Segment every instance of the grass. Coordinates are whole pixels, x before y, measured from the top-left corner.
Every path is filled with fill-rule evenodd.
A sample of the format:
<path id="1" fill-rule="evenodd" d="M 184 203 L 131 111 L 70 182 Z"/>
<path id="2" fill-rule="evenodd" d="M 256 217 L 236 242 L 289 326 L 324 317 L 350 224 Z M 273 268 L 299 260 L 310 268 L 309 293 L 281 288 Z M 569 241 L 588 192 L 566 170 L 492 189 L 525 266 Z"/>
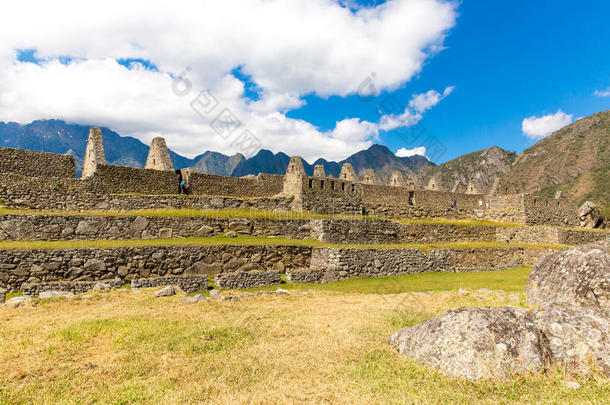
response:
<path id="1" fill-rule="evenodd" d="M 598 376 L 582 377 L 567 375 L 559 368 L 543 373 L 473 382 L 447 377 L 398 355 L 387 343 L 388 337 L 401 327 L 413 325 L 456 307 L 509 304 L 505 294 L 458 295 L 455 289 L 463 287 L 473 290 L 482 285 L 491 289 L 501 288 L 522 293 L 527 269 L 486 273 L 450 275 L 432 273 L 387 278 L 380 291 L 373 284 L 381 280 L 349 280 L 354 291 L 341 291 L 348 282 L 332 283 L 306 294 L 307 286 L 295 287 L 290 296 L 258 296 L 235 302 L 212 300 L 196 304 L 182 303 L 180 297 L 154 298 L 153 290 L 100 292 L 85 300 L 66 299 L 38 300 L 18 308 L 0 307 L 0 362 L 6 366 L 0 376 L 0 403 L 78 404 L 83 403 L 125 404 L 130 403 L 245 403 L 262 404 L 285 403 L 466 403 L 470 404 L 535 403 L 600 403 L 610 396 L 610 385 Z M 393 283 L 406 289 L 447 289 L 422 295 L 405 292 L 391 295 Z M 576 380 L 582 385 L 579 390 L 567 389 L 562 380 Z"/>
<path id="2" fill-rule="evenodd" d="M 107 240 L 35 241 L 0 241 L 0 249 L 62 249 L 95 248 L 141 247 L 152 246 L 219 246 L 224 245 L 291 246 L 350 248 L 384 248 L 417 249 L 424 251 L 437 248 L 466 249 L 495 248 L 522 247 L 537 248 L 566 249 L 566 246 L 550 245 L 520 244 L 489 241 L 455 242 L 441 242 L 424 244 L 416 243 L 384 244 L 339 244 L 325 243 L 312 239 L 296 239 L 256 236 L 239 235 L 235 238 L 231 238 L 224 236 L 179 238 L 167 239 L 137 239 Z"/>

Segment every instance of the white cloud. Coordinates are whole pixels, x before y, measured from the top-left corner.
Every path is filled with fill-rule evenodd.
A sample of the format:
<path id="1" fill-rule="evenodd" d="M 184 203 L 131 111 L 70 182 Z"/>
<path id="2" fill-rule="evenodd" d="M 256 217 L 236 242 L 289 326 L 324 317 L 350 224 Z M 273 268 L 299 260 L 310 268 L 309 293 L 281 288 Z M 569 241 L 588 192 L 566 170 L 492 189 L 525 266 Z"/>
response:
<path id="1" fill-rule="evenodd" d="M 529 139 L 540 139 L 547 136 L 556 131 L 573 122 L 573 115 L 564 113 L 559 109 L 555 114 L 551 114 L 539 117 L 535 116 L 528 117 L 522 121 L 522 131 Z"/>
<path id="2" fill-rule="evenodd" d="M 382 130 L 389 131 L 401 127 L 409 127 L 418 123 L 423 117 L 423 113 L 433 107 L 454 91 L 454 86 L 450 86 L 445 89 L 442 94 L 434 90 L 429 90 L 428 92 L 414 95 L 410 100 L 407 107 L 405 109 L 401 114 L 390 114 L 382 116 L 380 120 L 379 127 Z"/>
<path id="3" fill-rule="evenodd" d="M 609 88 L 605 90 L 595 90 L 594 95 L 598 96 L 599 97 L 610 97 L 610 88 Z"/>
<path id="4" fill-rule="evenodd" d="M 304 104 L 303 96 L 312 93 L 323 96 L 355 94 L 364 78 L 375 72 L 375 87 L 379 90 L 392 90 L 407 82 L 420 71 L 425 60 L 440 49 L 447 31 L 455 24 L 457 4 L 441 0 L 390 0 L 376 7 L 360 8 L 354 12 L 332 0 L 209 0 L 174 3 L 157 0 L 127 2 L 115 0 L 95 3 L 61 0 L 50 3 L 24 0 L 5 4 L 0 33 L 0 120 L 24 122 L 46 118 L 61 118 L 74 122 L 107 126 L 126 136 L 134 136 L 146 142 L 156 136 L 166 136 L 169 147 L 190 157 L 209 149 L 231 154 L 239 151 L 231 140 L 219 137 L 209 126 L 214 114 L 201 118 L 188 104 L 203 89 L 209 90 L 219 102 L 219 108 L 229 108 L 241 122 L 259 138 L 264 148 L 302 155 L 307 158 L 321 157 L 340 159 L 373 143 L 381 126 L 354 118 L 340 121 L 333 131 L 320 131 L 306 121 L 287 118 L 285 113 Z M 243 83 L 230 73 L 237 66 L 257 84 L 262 98 L 254 103 L 245 97 Z M 177 75 L 187 66 L 192 89 L 188 96 L 179 97 L 171 91 L 172 75 Z M 154 71 L 135 65 L 128 69 L 115 61 L 121 58 L 139 58 L 151 61 L 159 70 Z M 16 49 L 36 49 L 40 64 L 16 62 Z M 403 115 L 395 125 L 405 125 L 414 120 Z M 61 64 L 58 58 L 67 56 L 73 61 Z"/>
<path id="5" fill-rule="evenodd" d="M 416 147 L 412 149 L 401 148 L 396 152 L 396 156 L 401 157 L 408 157 L 412 156 L 417 155 L 425 156 L 426 152 L 426 147 L 422 146 L 420 147 Z"/>
<path id="6" fill-rule="evenodd" d="M 453 92 L 455 86 L 451 86 L 446 88 L 442 94 L 434 90 L 429 90 L 428 92 L 414 96 L 410 101 L 409 106 L 419 113 L 423 113 L 439 103 L 443 99 Z"/>

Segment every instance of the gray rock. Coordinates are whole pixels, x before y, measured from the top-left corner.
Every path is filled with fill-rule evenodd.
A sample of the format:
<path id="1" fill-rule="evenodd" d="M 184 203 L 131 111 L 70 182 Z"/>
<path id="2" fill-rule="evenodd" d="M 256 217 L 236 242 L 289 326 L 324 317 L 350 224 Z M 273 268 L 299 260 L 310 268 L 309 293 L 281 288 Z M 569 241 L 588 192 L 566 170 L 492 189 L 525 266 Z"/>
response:
<path id="1" fill-rule="evenodd" d="M 89 259 L 84 265 L 84 269 L 89 272 L 102 272 L 106 270 L 106 266 L 104 262 L 102 260 L 96 259 Z"/>
<path id="2" fill-rule="evenodd" d="M 545 351 L 549 352 L 553 362 L 580 374 L 587 374 L 590 370 L 590 362 L 594 363 L 597 370 L 603 372 L 606 376 L 610 376 L 610 331 L 609 314 L 606 310 L 597 308 L 583 308 L 575 305 L 554 303 L 544 305 L 534 310 L 532 316 L 535 324 L 545 338 Z"/>
<path id="3" fill-rule="evenodd" d="M 210 297 L 216 297 L 221 295 L 221 291 L 216 289 L 214 289 L 210 291 L 209 294 Z"/>
<path id="4" fill-rule="evenodd" d="M 201 301 L 205 301 L 206 299 L 206 297 L 200 294 L 196 294 L 195 296 L 189 297 L 184 297 L 180 300 L 183 302 L 190 303 L 195 303 Z"/>
<path id="5" fill-rule="evenodd" d="M 161 228 L 160 230 L 159 228 L 159 233 L 158 235 L 160 239 L 171 239 L 173 234 L 173 232 L 172 228 Z"/>
<path id="6" fill-rule="evenodd" d="M 21 296 L 19 297 L 14 297 L 6 301 L 5 305 L 15 308 L 19 307 L 31 300 L 31 298 L 26 296 Z"/>
<path id="7" fill-rule="evenodd" d="M 39 294 L 38 298 L 45 299 L 52 298 L 56 298 L 63 297 L 70 298 L 74 296 L 74 294 L 70 292 L 64 291 L 50 290 L 52 291 L 44 291 Z"/>
<path id="8" fill-rule="evenodd" d="M 145 217 L 139 216 L 132 222 L 130 228 L 134 233 L 139 234 L 143 231 L 148 227 L 149 222 Z"/>
<path id="9" fill-rule="evenodd" d="M 167 286 L 163 288 L 154 293 L 156 297 L 163 297 L 172 296 L 176 294 L 176 290 L 175 290 L 174 286 Z"/>
<path id="10" fill-rule="evenodd" d="M 458 288 L 458 293 L 459 295 L 463 295 L 465 296 L 471 294 L 468 291 L 460 288 L 459 290 Z"/>
<path id="11" fill-rule="evenodd" d="M 235 238 L 237 237 L 237 233 L 233 231 L 229 231 L 225 233 L 225 237 L 231 238 Z"/>
<path id="12" fill-rule="evenodd" d="M 264 270 L 259 264 L 255 263 L 248 263 L 241 266 L 236 270 L 239 272 L 259 271 L 264 271 Z"/>
<path id="13" fill-rule="evenodd" d="M 97 291 L 108 290 L 112 288 L 112 287 L 110 284 L 102 282 L 99 282 L 94 285 L 92 289 L 93 291 Z"/>
<path id="14" fill-rule="evenodd" d="M 526 289 L 527 303 L 531 306 L 541 305 L 546 302 L 565 302 L 583 306 L 590 306 L 610 308 L 610 238 L 564 251 L 558 251 L 547 254 L 536 264 L 530 274 Z"/>
<path id="15" fill-rule="evenodd" d="M 400 353 L 449 375 L 473 380 L 490 377 L 505 377 L 513 373 L 541 369 L 544 365 L 544 360 L 541 355 L 539 338 L 533 320 L 527 316 L 528 311 L 522 308 L 512 307 L 492 308 L 461 308 L 449 311 L 439 318 L 433 319 L 417 325 L 400 330 L 390 338 L 390 342 Z"/>
<path id="16" fill-rule="evenodd" d="M 577 382 L 573 381 L 562 381 L 562 384 L 566 387 L 572 389 L 578 389 L 582 386 Z"/>
<path id="17" fill-rule="evenodd" d="M 601 224 L 601 218 L 600 211 L 596 204 L 589 201 L 586 201 L 579 209 L 580 227 L 593 228 L 599 227 Z"/>
<path id="18" fill-rule="evenodd" d="M 99 230 L 99 223 L 96 221 L 83 220 L 79 222 L 75 231 L 76 235 L 89 236 L 97 234 Z"/>
<path id="19" fill-rule="evenodd" d="M 207 236 L 214 232 L 214 230 L 215 229 L 207 225 L 202 225 L 196 232 L 197 235 Z"/>

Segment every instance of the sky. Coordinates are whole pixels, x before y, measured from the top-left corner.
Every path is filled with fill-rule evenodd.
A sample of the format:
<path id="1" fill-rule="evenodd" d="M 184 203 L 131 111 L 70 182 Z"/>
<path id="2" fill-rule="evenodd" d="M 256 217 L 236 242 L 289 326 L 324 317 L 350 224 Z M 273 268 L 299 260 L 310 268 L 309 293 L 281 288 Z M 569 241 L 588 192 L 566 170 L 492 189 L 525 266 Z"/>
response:
<path id="1" fill-rule="evenodd" d="M 77 124 L 104 126 L 149 144 L 154 136 L 163 136 L 172 150 L 191 158 L 207 150 L 251 156 L 261 148 L 301 156 L 311 162 L 320 157 L 337 161 L 379 142 L 401 156 L 421 154 L 438 163 L 494 145 L 519 152 L 558 129 L 582 117 L 610 108 L 610 2 L 603 0 L 580 1 L 550 0 L 498 2 L 486 0 L 447 1 L 443 0 L 206 0 L 171 3 L 167 1 L 39 2 L 25 0 L 3 4 L 0 19 L 0 121 L 28 123 L 36 119 L 58 118 Z"/>

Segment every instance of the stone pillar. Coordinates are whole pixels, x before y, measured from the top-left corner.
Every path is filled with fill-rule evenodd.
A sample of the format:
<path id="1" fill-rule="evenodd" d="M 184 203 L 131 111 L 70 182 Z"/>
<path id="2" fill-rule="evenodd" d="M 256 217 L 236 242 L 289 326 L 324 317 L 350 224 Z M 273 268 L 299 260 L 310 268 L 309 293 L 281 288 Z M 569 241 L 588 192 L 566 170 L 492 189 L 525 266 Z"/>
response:
<path id="1" fill-rule="evenodd" d="M 420 185 L 419 180 L 415 174 L 410 174 L 407 176 L 406 183 L 406 187 L 410 189 L 417 189 L 421 188 L 418 186 Z"/>
<path id="2" fill-rule="evenodd" d="M 313 176 L 315 177 L 322 178 L 326 177 L 325 174 L 325 170 L 323 165 L 315 165 L 314 170 Z"/>
<path id="3" fill-rule="evenodd" d="M 376 175 L 374 171 L 375 170 L 368 168 L 370 169 L 365 169 L 363 183 L 366 184 L 374 185 L 378 184 L 377 176 Z"/>
<path id="4" fill-rule="evenodd" d="M 353 181 L 357 181 L 359 180 L 357 176 L 351 163 L 344 163 L 342 167 L 339 177 L 340 180 Z"/>
<path id="5" fill-rule="evenodd" d="M 102 165 L 106 164 L 103 142 L 102 132 L 100 128 L 94 127 L 90 129 L 84 161 L 82 176 L 83 179 L 93 176 L 95 173 L 98 165 Z"/>
<path id="6" fill-rule="evenodd" d="M 145 167 L 146 169 L 150 169 L 166 171 L 172 171 L 174 170 L 170 155 L 167 147 L 165 139 L 161 137 L 157 137 L 153 139 L 150 148 Z"/>
<path id="7" fill-rule="evenodd" d="M 303 163 L 302 158 L 298 156 L 293 156 L 291 158 L 284 178 L 282 196 L 287 197 L 294 197 L 292 209 L 301 210 L 302 206 L 303 188 L 305 179 L 307 178 Z"/>

